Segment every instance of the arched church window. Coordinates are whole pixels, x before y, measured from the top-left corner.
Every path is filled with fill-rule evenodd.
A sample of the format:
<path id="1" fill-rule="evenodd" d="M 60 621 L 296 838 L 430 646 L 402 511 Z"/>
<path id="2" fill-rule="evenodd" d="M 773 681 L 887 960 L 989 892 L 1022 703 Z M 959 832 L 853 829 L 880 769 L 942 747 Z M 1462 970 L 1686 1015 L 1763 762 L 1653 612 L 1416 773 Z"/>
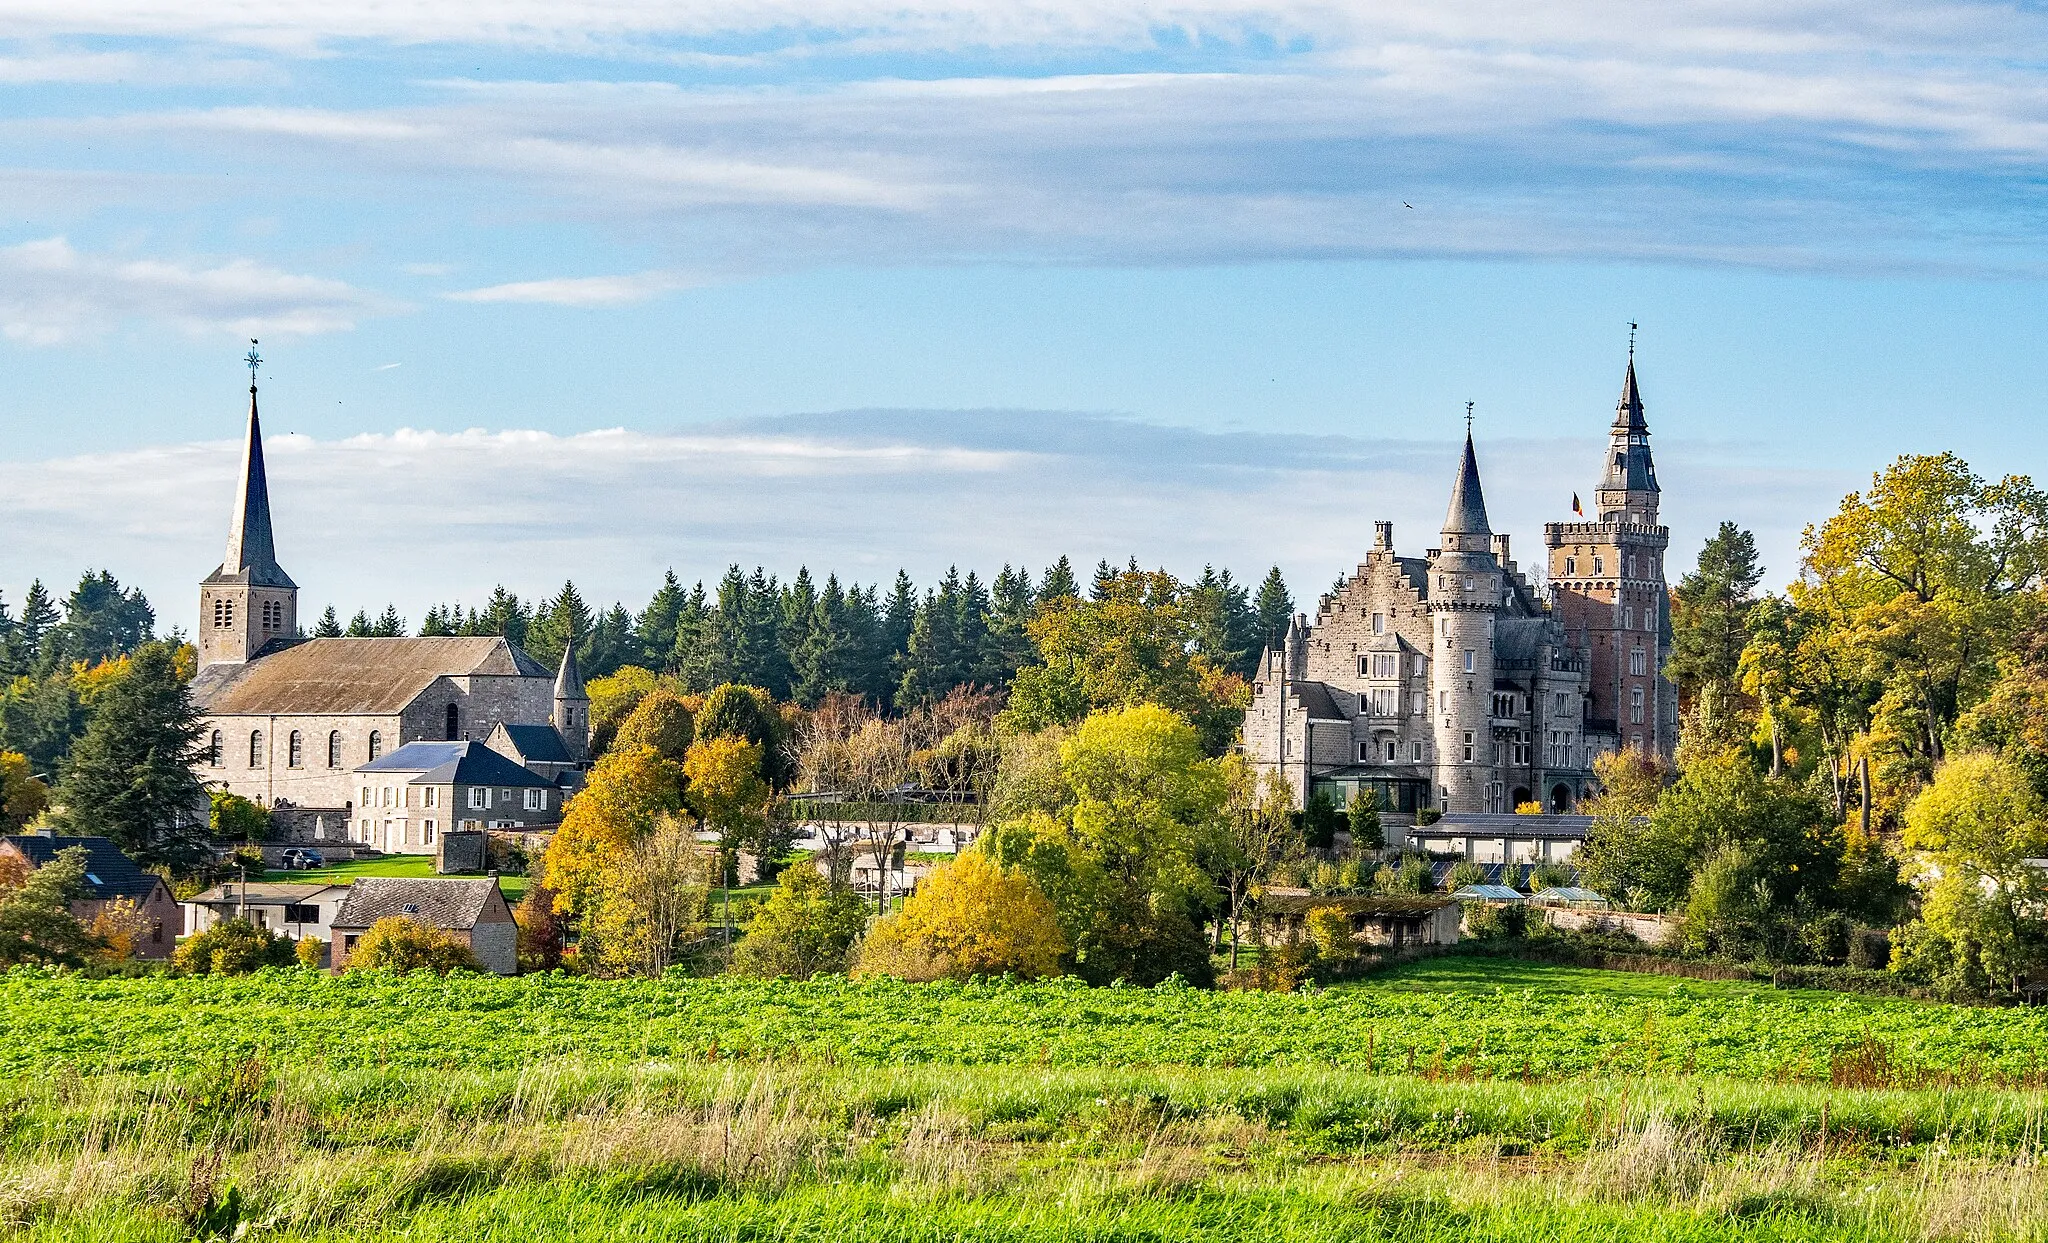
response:
<path id="1" fill-rule="evenodd" d="M 251 732 L 249 742 L 249 768 L 263 768 L 263 732 L 259 729 Z"/>
<path id="2" fill-rule="evenodd" d="M 341 764 L 342 745 L 340 731 L 331 731 L 328 740 L 328 750 L 327 767 L 332 768 L 339 768 Z"/>
<path id="3" fill-rule="evenodd" d="M 460 721 L 459 708 L 457 704 L 449 703 L 445 711 L 445 738 L 449 741 L 457 741 L 460 736 L 459 729 Z"/>
<path id="4" fill-rule="evenodd" d="M 373 762 L 380 758 L 383 750 L 381 732 L 373 729 L 369 734 L 367 751 L 369 761 Z"/>
<path id="5" fill-rule="evenodd" d="M 223 736 L 221 730 L 213 730 L 210 736 L 208 752 L 208 764 L 216 768 L 222 766 L 223 742 Z"/>
<path id="6" fill-rule="evenodd" d="M 295 769 L 303 767 L 303 740 L 301 731 L 294 730 L 289 733 L 288 746 L 288 767 Z"/>
<path id="7" fill-rule="evenodd" d="M 214 627 L 225 629 L 234 627 L 234 607 L 232 599 L 226 598 L 216 598 L 214 602 Z"/>

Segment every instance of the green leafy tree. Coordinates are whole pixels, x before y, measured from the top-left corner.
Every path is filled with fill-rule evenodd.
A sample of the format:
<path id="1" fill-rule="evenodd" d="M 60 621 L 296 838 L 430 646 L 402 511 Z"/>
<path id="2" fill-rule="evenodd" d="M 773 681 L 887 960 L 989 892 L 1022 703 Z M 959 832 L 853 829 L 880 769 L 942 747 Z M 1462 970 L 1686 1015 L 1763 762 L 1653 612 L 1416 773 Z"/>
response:
<path id="1" fill-rule="evenodd" d="M 98 947 L 98 941 L 72 913 L 70 903 L 84 896 L 87 853 L 81 846 L 58 851 L 57 857 L 23 877 L 20 884 L 0 893 L 0 966 L 31 964 L 74 967 L 81 965 Z"/>
<path id="2" fill-rule="evenodd" d="M 223 919 L 207 930 L 187 938 L 174 953 L 173 964 L 182 972 L 197 975 L 238 975 L 269 967 L 289 966 L 297 961 L 296 947 L 289 938 L 275 935 L 245 919 Z"/>
<path id="3" fill-rule="evenodd" d="M 1921 904 L 1921 918 L 1905 929 L 1894 954 L 1893 969 L 1957 995 L 2008 994 L 2022 974 L 2048 965 L 2048 933 L 2039 916 L 2048 906 L 2048 879 L 2028 860 L 2048 857 L 2048 806 L 2019 766 L 1993 753 L 1962 753 L 1950 758 L 1907 810 L 1903 843 L 1926 861 L 1931 882 Z"/>
<path id="4" fill-rule="evenodd" d="M 1362 786 L 1346 808 L 1347 825 L 1355 849 L 1378 849 L 1385 846 L 1384 830 L 1380 814 L 1380 798 L 1376 789 Z"/>
<path id="5" fill-rule="evenodd" d="M 642 697 L 632 711 L 616 729 L 616 745 L 623 747 L 649 747 L 664 759 L 681 763 L 695 736 L 694 721 L 689 705 L 681 695 L 657 686 Z"/>
<path id="6" fill-rule="evenodd" d="M 176 651 L 167 643 L 151 643 L 138 650 L 126 672 L 100 694 L 90 725 L 76 746 L 57 794 L 63 826 L 74 834 L 106 836 L 140 862 L 187 870 L 207 858 L 209 830 L 206 792 L 193 770 L 201 757 L 201 721 L 175 664 Z"/>
<path id="7" fill-rule="evenodd" d="M 269 836 L 270 822 L 267 810 L 251 800 L 224 790 L 209 791 L 210 807 L 209 827 L 213 840 L 224 842 L 261 842 Z"/>
<path id="8" fill-rule="evenodd" d="M 0 751 L 0 828 L 9 833 L 17 832 L 48 808 L 50 792 L 46 784 L 35 776 L 31 763 L 26 756 L 18 752 Z"/>
<path id="9" fill-rule="evenodd" d="M 399 972 L 428 971 L 438 975 L 446 975 L 455 970 L 480 971 L 481 967 L 467 943 L 453 933 L 427 926 L 407 916 L 399 915 L 380 919 L 367 930 L 347 957 L 345 969 L 351 971 L 386 969 Z"/>
<path id="10" fill-rule="evenodd" d="M 848 967 L 851 951 L 867 924 L 866 902 L 848 887 L 831 885 L 814 866 L 795 866 L 783 871 L 775 891 L 756 913 L 734 953 L 734 967 L 739 973 L 765 978 L 784 976 L 804 981 L 820 974 L 844 972 Z"/>
<path id="11" fill-rule="evenodd" d="M 1672 595 L 1673 646 L 1665 671 L 1688 703 L 1704 698 L 1725 711 L 1731 692 L 1737 689 L 1741 656 L 1750 638 L 1747 620 L 1762 573 L 1753 534 L 1725 521 L 1701 550 L 1696 569 L 1682 578 Z"/>

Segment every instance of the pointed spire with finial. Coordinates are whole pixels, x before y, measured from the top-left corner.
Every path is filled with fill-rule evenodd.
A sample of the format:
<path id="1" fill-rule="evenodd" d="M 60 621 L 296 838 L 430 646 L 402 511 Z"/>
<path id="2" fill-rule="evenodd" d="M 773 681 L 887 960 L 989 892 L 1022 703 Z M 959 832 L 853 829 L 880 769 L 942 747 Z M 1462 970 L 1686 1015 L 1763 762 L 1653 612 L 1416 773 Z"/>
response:
<path id="1" fill-rule="evenodd" d="M 1640 397 L 1634 364 L 1635 337 L 1638 325 L 1631 321 L 1627 363 L 1623 388 L 1617 404 L 1617 414 L 1613 425 L 1615 429 L 1638 433 L 1648 433 L 1643 404 Z"/>
<path id="2" fill-rule="evenodd" d="M 588 700 L 584 679 L 580 672 L 575 653 L 576 640 L 573 633 L 565 644 L 558 670 L 553 696 L 557 700 Z"/>
<path id="3" fill-rule="evenodd" d="M 245 361 L 251 371 L 250 398 L 243 461 L 224 561 L 215 574 L 215 579 L 232 579 L 253 585 L 286 588 L 296 587 L 276 561 L 257 397 L 256 372 L 261 363 L 254 338 Z"/>
<path id="4" fill-rule="evenodd" d="M 1491 533 L 1479 474 L 1471 429 L 1472 403 L 1468 403 L 1466 416 L 1468 425 L 1459 475 L 1454 485 L 1446 520 L 1441 532 L 1445 535 L 1464 535 L 1490 537 Z"/>

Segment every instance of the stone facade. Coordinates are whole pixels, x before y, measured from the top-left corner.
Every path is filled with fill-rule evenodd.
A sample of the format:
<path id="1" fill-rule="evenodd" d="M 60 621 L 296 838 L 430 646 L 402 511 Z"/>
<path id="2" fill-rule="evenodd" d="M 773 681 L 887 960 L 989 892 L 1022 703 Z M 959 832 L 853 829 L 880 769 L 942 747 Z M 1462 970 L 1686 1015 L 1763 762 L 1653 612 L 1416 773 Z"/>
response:
<path id="1" fill-rule="evenodd" d="M 1512 558 L 1510 537 L 1489 528 L 1473 443 L 1468 436 L 1439 545 L 1417 558 L 1396 552 L 1391 523 L 1376 522 L 1373 546 L 1351 575 L 1320 599 L 1313 621 L 1298 615 L 1278 649 L 1264 653 L 1243 727 L 1243 748 L 1261 767 L 1281 772 L 1298 800 L 1321 788 L 1342 805 L 1370 790 L 1398 824 L 1418 810 L 1504 814 L 1532 801 L 1555 813 L 1569 812 L 1593 791 L 1592 758 L 1627 744 L 1668 752 L 1675 729 L 1675 697 L 1659 674 L 1670 649 L 1662 554 L 1669 536 L 1656 522 L 1656 488 L 1631 358 L 1614 435 L 1621 460 L 1596 494 L 1603 521 L 1547 526 L 1548 587 L 1532 582 Z"/>

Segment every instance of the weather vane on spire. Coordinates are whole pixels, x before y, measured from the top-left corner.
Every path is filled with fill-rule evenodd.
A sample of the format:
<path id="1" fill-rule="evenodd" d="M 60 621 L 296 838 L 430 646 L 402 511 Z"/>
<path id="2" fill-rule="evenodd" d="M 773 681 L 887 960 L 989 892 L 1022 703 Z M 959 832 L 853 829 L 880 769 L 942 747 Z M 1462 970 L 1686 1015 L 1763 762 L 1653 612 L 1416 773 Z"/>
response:
<path id="1" fill-rule="evenodd" d="M 1634 321 L 1630 321 L 1629 326 L 1630 330 L 1629 347 L 1629 357 L 1632 362 L 1635 345 L 1635 341 L 1638 324 Z"/>
<path id="2" fill-rule="evenodd" d="M 1466 404 L 1466 410 L 1465 419 L 1467 426 L 1468 439 L 1472 431 L 1474 402 L 1468 401 Z"/>
<path id="3" fill-rule="evenodd" d="M 248 352 L 244 361 L 251 371 L 251 392 L 256 390 L 257 371 L 262 361 L 256 348 L 258 344 L 257 339 L 250 339 L 251 348 Z"/>

